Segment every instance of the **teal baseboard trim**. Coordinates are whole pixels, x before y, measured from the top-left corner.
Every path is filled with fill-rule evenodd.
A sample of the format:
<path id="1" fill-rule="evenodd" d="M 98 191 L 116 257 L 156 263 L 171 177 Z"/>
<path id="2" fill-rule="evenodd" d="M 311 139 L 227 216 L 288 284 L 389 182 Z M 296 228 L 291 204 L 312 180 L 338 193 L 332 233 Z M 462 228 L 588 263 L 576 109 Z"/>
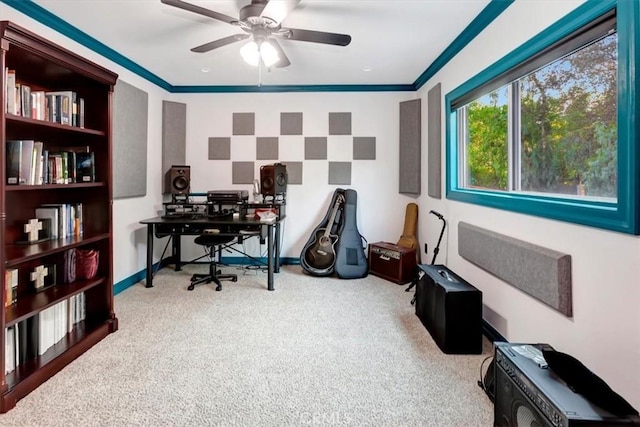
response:
<path id="1" fill-rule="evenodd" d="M 227 257 L 223 256 L 221 259 L 221 263 L 225 264 L 234 265 L 250 265 L 267 266 L 267 257 L 254 258 L 250 258 L 241 256 L 233 257 Z M 300 263 L 299 258 L 281 257 L 280 260 L 280 265 L 299 265 Z"/>
<path id="2" fill-rule="evenodd" d="M 115 284 L 114 283 L 113 291 L 114 295 L 116 295 L 130 287 L 146 278 L 146 269 L 142 269 L 142 270 L 138 272 Z M 154 272 L 161 267 L 162 262 L 159 262 L 153 265 Z"/>
<path id="3" fill-rule="evenodd" d="M 503 336 L 485 320 L 483 318 L 482 323 L 482 332 L 485 337 L 492 343 L 497 342 L 508 342 L 506 338 Z"/>

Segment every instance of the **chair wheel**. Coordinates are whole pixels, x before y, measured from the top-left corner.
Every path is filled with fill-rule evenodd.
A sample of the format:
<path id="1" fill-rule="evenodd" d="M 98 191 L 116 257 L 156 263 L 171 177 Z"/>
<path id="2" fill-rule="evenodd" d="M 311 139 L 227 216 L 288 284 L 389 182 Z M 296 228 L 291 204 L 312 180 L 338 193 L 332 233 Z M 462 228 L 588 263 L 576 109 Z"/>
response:
<path id="1" fill-rule="evenodd" d="M 220 285 L 219 284 L 216 288 L 216 291 L 220 291 L 222 290 L 222 286 Z"/>
<path id="2" fill-rule="evenodd" d="M 233 277 L 235 278 L 232 278 L 232 282 L 237 282 L 238 278 L 237 277 Z"/>
<path id="3" fill-rule="evenodd" d="M 193 291 L 194 289 L 194 284 L 190 284 L 192 285 L 189 285 L 187 289 L 190 291 Z"/>

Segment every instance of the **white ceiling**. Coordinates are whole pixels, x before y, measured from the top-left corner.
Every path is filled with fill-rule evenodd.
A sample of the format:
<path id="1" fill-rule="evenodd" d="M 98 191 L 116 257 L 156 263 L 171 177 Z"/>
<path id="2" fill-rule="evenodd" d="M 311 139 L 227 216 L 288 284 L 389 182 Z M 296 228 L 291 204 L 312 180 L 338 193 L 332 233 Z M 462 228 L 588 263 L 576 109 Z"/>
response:
<path id="1" fill-rule="evenodd" d="M 380 85 L 411 85 L 488 4 L 490 0 L 304 0 L 282 21 L 282 27 L 287 27 L 348 34 L 352 37 L 351 43 L 345 47 L 282 39 L 277 39 L 291 62 L 288 68 L 261 71 L 243 62 L 238 51 L 246 41 L 237 42 L 205 53 L 194 53 L 189 50 L 204 43 L 243 32 L 230 24 L 163 4 L 158 0 L 33 0 L 40 6 L 174 86 L 195 85 L 216 86 L 239 85 Z M 250 0 L 185 0 L 191 3 L 233 17 L 238 17 L 239 11 Z"/>

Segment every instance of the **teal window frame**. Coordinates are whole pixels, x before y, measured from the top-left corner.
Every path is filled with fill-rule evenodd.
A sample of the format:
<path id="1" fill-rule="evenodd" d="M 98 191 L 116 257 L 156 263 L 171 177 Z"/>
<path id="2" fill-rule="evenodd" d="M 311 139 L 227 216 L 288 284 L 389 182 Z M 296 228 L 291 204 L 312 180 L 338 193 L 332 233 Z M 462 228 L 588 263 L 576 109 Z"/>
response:
<path id="1" fill-rule="evenodd" d="M 639 183 L 640 163 L 639 153 L 640 141 L 640 124 L 637 114 L 638 105 L 636 99 L 640 89 L 640 67 L 635 66 L 640 59 L 640 5 L 638 1 L 618 0 L 587 0 L 586 2 L 536 36 L 449 93 L 445 97 L 446 157 L 446 199 L 474 204 L 636 235 L 640 234 L 638 205 L 640 201 Z M 451 105 L 459 98 L 523 63 L 527 59 L 609 12 L 616 8 L 618 41 L 618 189 L 616 202 L 606 202 L 554 196 L 536 195 L 464 188 L 459 181 L 459 158 L 457 112 Z"/>

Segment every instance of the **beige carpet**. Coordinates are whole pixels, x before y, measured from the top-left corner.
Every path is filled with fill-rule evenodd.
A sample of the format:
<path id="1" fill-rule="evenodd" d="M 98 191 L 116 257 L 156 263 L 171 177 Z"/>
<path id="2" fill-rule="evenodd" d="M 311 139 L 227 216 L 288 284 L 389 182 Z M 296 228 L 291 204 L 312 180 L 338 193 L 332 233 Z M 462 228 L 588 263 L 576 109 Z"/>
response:
<path id="1" fill-rule="evenodd" d="M 491 353 L 491 345 L 485 341 L 484 355 L 444 355 L 415 316 L 410 300 L 413 294 L 404 292 L 405 288 L 373 276 L 356 280 L 312 277 L 302 273 L 300 266 L 286 266 L 276 275 L 275 292 L 266 291 L 266 273 L 227 267 L 223 270 L 240 274 L 238 283 L 223 282 L 223 290 L 217 293 L 211 285 L 201 285 L 191 292 L 186 290 L 190 273 L 205 268 L 192 266 L 179 273 L 167 268 L 158 273 L 150 290 L 139 283 L 114 297 L 120 328 L 17 404 L 9 413 L 0 416 L 0 426 L 294 426 L 321 425 L 374 426 L 491 426 L 494 407 L 477 384 L 482 360 Z"/>

